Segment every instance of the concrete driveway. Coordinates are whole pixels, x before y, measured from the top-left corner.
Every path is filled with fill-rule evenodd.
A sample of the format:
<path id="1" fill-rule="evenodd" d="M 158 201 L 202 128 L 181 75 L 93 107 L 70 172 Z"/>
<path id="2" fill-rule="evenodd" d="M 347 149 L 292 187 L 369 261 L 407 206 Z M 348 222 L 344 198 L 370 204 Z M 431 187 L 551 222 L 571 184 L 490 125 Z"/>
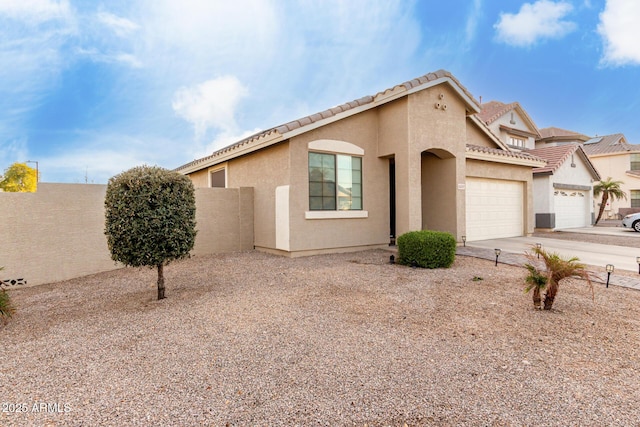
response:
<path id="1" fill-rule="evenodd" d="M 571 233 L 597 234 L 602 235 L 611 235 L 616 236 L 640 238 L 640 233 L 636 232 L 631 229 L 620 226 L 615 227 L 605 226 L 595 226 L 590 227 L 568 229 L 561 230 L 562 232 Z M 638 241 L 640 245 L 640 240 Z"/>
<path id="2" fill-rule="evenodd" d="M 611 227 L 589 227 L 595 233 L 600 233 L 600 229 L 612 228 L 609 233 L 625 232 L 624 236 L 633 235 L 638 236 L 638 248 L 590 243 L 537 237 L 519 237 L 467 242 L 466 246 L 493 249 L 498 248 L 502 251 L 521 254 L 526 251 L 530 251 L 536 243 L 541 243 L 545 250 L 558 253 L 565 257 L 578 257 L 581 262 L 590 265 L 603 267 L 607 264 L 612 264 L 618 269 L 637 271 L 638 267 L 635 257 L 640 256 L 640 233 L 621 230 Z"/>

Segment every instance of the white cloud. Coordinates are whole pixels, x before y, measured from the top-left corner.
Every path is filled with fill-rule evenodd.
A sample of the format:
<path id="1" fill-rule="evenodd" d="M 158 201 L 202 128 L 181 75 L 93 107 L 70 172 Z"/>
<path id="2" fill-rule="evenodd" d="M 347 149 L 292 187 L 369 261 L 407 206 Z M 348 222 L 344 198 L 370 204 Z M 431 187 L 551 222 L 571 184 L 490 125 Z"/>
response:
<path id="1" fill-rule="evenodd" d="M 408 77 L 397 63 L 406 63 L 418 50 L 421 32 L 412 1 L 337 0 L 286 2 L 271 0 L 235 0 L 230 2 L 203 0 L 149 0 L 97 2 L 62 0 L 0 0 L 0 40 L 10 43 L 0 43 L 0 63 L 15 64 L 11 67 L 0 67 L 0 91 L 13 100 L 0 102 L 0 140 L 13 140 L 30 134 L 27 124 L 44 100 L 55 98 L 56 103 L 64 93 L 57 93 L 65 73 L 82 70 L 83 83 L 101 85 L 96 76 L 105 77 L 104 88 L 91 94 L 100 97 L 87 114 L 78 114 L 82 121 L 67 124 L 75 129 L 52 129 L 63 153 L 55 157 L 39 155 L 45 179 L 68 181 L 82 178 L 86 166 L 93 181 L 92 169 L 108 177 L 122 170 L 125 164 L 144 162 L 176 167 L 194 153 L 204 155 L 256 132 L 256 127 L 270 127 L 297 118 L 390 85 Z M 115 136 L 109 139 L 73 134 L 82 131 Z M 15 23 L 10 32 L 2 24 L 9 18 Z M 23 28 L 28 15 L 36 30 Z M 167 139 L 159 149 L 157 135 Z M 130 149 L 132 139 L 142 147 Z M 187 142 L 192 128 L 196 137 Z M 95 64 L 82 69 L 89 60 Z M 8 110 L 16 113 L 8 120 Z M 29 151 L 36 146 L 30 140 Z"/>
<path id="2" fill-rule="evenodd" d="M 473 2 L 470 13 L 467 18 L 466 26 L 465 30 L 466 42 L 469 43 L 474 39 L 476 34 L 478 23 L 479 18 L 481 14 L 482 8 L 482 0 L 473 0 Z"/>
<path id="3" fill-rule="evenodd" d="M 175 92 L 172 106 L 176 114 L 193 125 L 196 136 L 198 140 L 206 134 L 207 130 L 212 128 L 230 132 L 236 131 L 237 127 L 235 116 L 236 109 L 241 99 L 248 95 L 248 91 L 235 76 L 222 76 L 191 87 L 184 87 Z"/>
<path id="4" fill-rule="evenodd" d="M 604 55 L 602 59 L 602 63 L 616 66 L 628 64 L 640 65 L 640 26 L 637 21 L 640 16 L 640 3 L 636 0 L 607 0 L 605 9 L 600 15 L 600 22 L 598 26 L 598 31 L 603 38 L 604 48 Z"/>
<path id="5" fill-rule="evenodd" d="M 44 22 L 61 19 L 67 19 L 71 17 L 72 13 L 68 0 L 53 1 L 51 0 L 4 0 L 0 2 L 0 15 L 13 19 L 18 20 L 31 25 L 37 25 Z"/>
<path id="6" fill-rule="evenodd" d="M 566 1 L 555 2 L 548 0 L 540 0 L 534 3 L 524 3 L 517 14 L 501 13 L 499 20 L 494 26 L 497 31 L 497 40 L 516 46 L 529 46 L 541 39 L 550 38 L 560 38 L 576 29 L 576 23 L 562 19 L 573 10 L 573 6 Z"/>
<path id="7" fill-rule="evenodd" d="M 132 68 L 140 68 L 144 65 L 138 58 L 131 54 L 122 52 L 104 52 L 94 48 L 86 49 L 82 48 L 78 48 L 74 51 L 80 56 L 84 56 L 95 62 L 112 63 L 117 63 L 124 64 Z"/>
<path id="8" fill-rule="evenodd" d="M 14 132 L 21 127 L 29 113 L 37 108 L 56 84 L 65 62 L 62 52 L 66 43 L 76 32 L 75 16 L 68 1 L 30 0 L 6 0 L 0 2 L 0 64 L 11 64 L 0 68 L 0 91 L 3 95 L 0 99 L 1 120 L 4 124 L 0 128 L 0 140 L 27 140 L 26 135 Z"/>
<path id="9" fill-rule="evenodd" d="M 16 161 L 23 162 L 28 160 L 28 145 L 26 139 L 22 138 L 3 142 L 0 140 L 0 176 L 8 166 Z"/>
<path id="10" fill-rule="evenodd" d="M 139 25 L 132 21 L 122 17 L 113 14 L 108 12 L 98 12 L 97 17 L 98 21 L 106 26 L 114 32 L 117 36 L 122 37 L 128 36 L 134 32 L 139 29 Z"/>
<path id="11" fill-rule="evenodd" d="M 132 167 L 144 164 L 160 166 L 170 168 L 178 165 L 166 159 L 175 158 L 182 156 L 183 148 L 168 138 L 153 138 L 146 135 L 133 136 L 105 129 L 101 131 L 91 131 L 79 132 L 75 134 L 73 144 L 64 147 L 54 154 L 38 158 L 42 180 L 46 182 L 82 182 L 86 180 L 93 183 L 106 183 L 109 178 Z"/>

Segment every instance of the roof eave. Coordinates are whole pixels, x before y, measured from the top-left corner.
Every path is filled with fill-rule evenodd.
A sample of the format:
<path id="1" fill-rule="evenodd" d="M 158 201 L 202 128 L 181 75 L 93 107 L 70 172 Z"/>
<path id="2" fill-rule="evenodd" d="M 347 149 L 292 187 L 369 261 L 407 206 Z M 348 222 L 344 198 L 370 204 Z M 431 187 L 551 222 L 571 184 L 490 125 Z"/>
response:
<path id="1" fill-rule="evenodd" d="M 517 157 L 502 156 L 498 154 L 481 152 L 475 151 L 467 148 L 466 153 L 466 159 L 478 160 L 515 165 L 533 167 L 533 168 L 546 166 L 546 161 L 535 159 L 529 159 Z"/>
<path id="2" fill-rule="evenodd" d="M 201 159 L 177 168 L 176 171 L 186 175 L 223 163 L 227 161 L 250 153 L 285 140 L 283 136 L 277 132 L 273 132 L 268 135 L 250 142 L 243 146 L 230 149 L 227 151 L 207 158 Z"/>

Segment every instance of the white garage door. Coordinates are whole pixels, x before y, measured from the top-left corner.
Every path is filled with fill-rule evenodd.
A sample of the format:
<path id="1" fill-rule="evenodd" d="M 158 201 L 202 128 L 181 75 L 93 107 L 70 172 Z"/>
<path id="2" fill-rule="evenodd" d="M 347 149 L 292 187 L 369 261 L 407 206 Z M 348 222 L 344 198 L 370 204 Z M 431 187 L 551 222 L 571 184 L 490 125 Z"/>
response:
<path id="1" fill-rule="evenodd" d="M 524 235 L 524 211 L 523 182 L 473 178 L 467 178 L 466 183 L 466 233 L 468 241 L 520 236 Z"/>
<path id="2" fill-rule="evenodd" d="M 561 229 L 583 227 L 590 225 L 590 213 L 587 206 L 589 198 L 586 191 L 564 190 L 556 190 L 554 193 L 554 207 L 556 215 L 556 229 Z"/>

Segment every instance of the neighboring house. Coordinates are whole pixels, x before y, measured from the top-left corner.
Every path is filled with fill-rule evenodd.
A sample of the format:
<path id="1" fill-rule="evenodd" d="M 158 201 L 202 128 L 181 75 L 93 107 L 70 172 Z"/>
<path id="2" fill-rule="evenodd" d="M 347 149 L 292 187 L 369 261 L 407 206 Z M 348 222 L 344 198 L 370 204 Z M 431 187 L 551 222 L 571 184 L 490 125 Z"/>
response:
<path id="1" fill-rule="evenodd" d="M 450 232 L 460 241 L 463 235 L 468 241 L 531 234 L 534 228 L 532 167 L 543 167 L 545 162 L 526 153 L 510 150 L 475 116 L 480 110 L 479 104 L 452 74 L 441 70 L 383 91 L 261 132 L 177 169 L 190 177 L 196 187 L 252 187 L 254 191 L 254 245 L 258 249 L 295 256 L 387 246 L 399 235 L 412 230 L 428 229 Z"/>
<path id="2" fill-rule="evenodd" d="M 531 118 L 518 102 L 506 104 L 498 101 L 491 101 L 481 105 L 481 110 L 478 116 L 498 138 L 512 150 L 517 150 L 534 149 L 536 139 L 540 137 L 539 131 Z"/>
<path id="3" fill-rule="evenodd" d="M 622 181 L 621 189 L 627 194 L 627 199 L 608 201 L 602 218 L 620 218 L 629 213 L 640 211 L 640 145 L 629 144 L 623 134 L 614 134 L 612 135 L 600 136 L 592 138 L 584 142 L 583 148 L 593 164 L 600 173 L 603 181 L 610 177 L 616 181 Z"/>
<path id="4" fill-rule="evenodd" d="M 547 147 L 571 144 L 582 144 L 592 138 L 588 136 L 575 132 L 555 127 L 547 127 L 549 128 L 540 129 L 540 136 L 536 141 L 536 148 L 543 148 Z"/>
<path id="5" fill-rule="evenodd" d="M 580 145 L 572 143 L 562 145 L 550 146 L 527 151 L 529 153 L 547 161 L 547 166 L 533 169 L 534 179 L 534 205 L 536 228 L 541 228 L 558 230 L 570 228 L 586 227 L 593 224 L 594 219 L 593 181 L 600 181 L 600 176 Z"/>
<path id="6" fill-rule="evenodd" d="M 593 180 L 599 180 L 598 173 L 585 154 L 579 147 L 579 142 L 589 138 L 557 128 L 550 128 L 539 130 L 527 112 L 516 102 L 506 104 L 495 100 L 482 105 L 482 110 L 478 115 L 494 133 L 498 134 L 501 140 L 512 149 L 519 149 L 545 160 L 546 166 L 533 169 L 534 179 L 534 201 L 535 227 L 555 230 L 590 226 L 593 222 Z"/>

